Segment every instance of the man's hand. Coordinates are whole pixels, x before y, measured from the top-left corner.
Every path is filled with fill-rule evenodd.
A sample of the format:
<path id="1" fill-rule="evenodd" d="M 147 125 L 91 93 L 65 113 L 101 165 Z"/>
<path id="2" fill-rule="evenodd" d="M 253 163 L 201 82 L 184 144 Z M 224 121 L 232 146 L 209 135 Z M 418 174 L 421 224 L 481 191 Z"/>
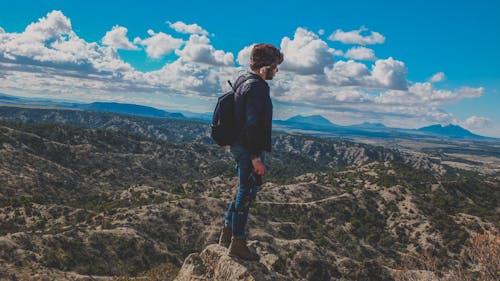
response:
<path id="1" fill-rule="evenodd" d="M 264 175 L 266 172 L 266 168 L 264 164 L 263 164 L 259 158 L 255 158 L 252 160 L 252 164 L 254 168 L 254 172 L 259 175 Z"/>

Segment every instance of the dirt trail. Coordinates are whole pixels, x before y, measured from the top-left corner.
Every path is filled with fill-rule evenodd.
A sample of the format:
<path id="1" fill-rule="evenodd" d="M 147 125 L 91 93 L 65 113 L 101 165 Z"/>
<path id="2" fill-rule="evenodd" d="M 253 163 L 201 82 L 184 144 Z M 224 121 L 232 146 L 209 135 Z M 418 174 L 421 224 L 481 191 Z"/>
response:
<path id="1" fill-rule="evenodd" d="M 283 202 L 263 201 L 257 201 L 255 202 L 259 204 L 274 205 L 313 205 L 321 203 L 327 201 L 339 199 L 347 197 L 352 197 L 352 195 L 348 193 L 342 193 L 344 194 L 329 197 L 318 200 L 307 202 Z"/>

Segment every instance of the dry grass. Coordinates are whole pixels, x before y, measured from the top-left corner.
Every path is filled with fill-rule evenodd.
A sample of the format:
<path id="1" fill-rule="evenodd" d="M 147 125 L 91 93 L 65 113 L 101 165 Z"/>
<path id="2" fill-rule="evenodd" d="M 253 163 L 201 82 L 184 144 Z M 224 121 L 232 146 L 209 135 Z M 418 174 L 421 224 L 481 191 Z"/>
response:
<path id="1" fill-rule="evenodd" d="M 456 266 L 450 270 L 444 272 L 439 270 L 438 266 L 439 262 L 437 258 L 431 255 L 429 251 L 425 251 L 421 256 L 417 257 L 408 255 L 402 258 L 402 266 L 393 271 L 393 276 L 396 281 L 470 281 L 474 280 L 485 281 L 493 281 L 500 280 L 500 236 L 498 230 L 494 233 L 474 234 L 469 239 L 466 246 L 464 261 L 460 266 Z M 467 266 L 461 265 L 465 263 Z"/>
<path id="2" fill-rule="evenodd" d="M 473 235 L 469 240 L 469 246 L 467 250 L 467 254 L 479 272 L 479 280 L 487 281 L 500 279 L 500 235 L 498 231 L 493 235 L 486 233 Z"/>

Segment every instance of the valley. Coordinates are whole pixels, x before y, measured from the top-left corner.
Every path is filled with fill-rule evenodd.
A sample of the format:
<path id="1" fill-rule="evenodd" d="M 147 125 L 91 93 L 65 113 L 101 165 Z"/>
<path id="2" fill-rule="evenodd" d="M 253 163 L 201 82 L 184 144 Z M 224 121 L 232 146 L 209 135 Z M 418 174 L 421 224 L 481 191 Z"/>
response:
<path id="1" fill-rule="evenodd" d="M 0 280 L 35 280 L 43 278 L 59 280 L 126 280 L 140 276 L 173 281 L 188 254 L 202 250 L 217 241 L 227 205 L 236 190 L 236 173 L 230 152 L 211 143 L 206 124 L 187 120 L 141 117 L 99 112 L 1 107 L 0 115 Z M 273 137 L 273 151 L 269 156 L 270 173 L 266 178 L 250 216 L 250 242 L 270 270 L 294 280 L 395 280 L 401 270 L 423 270 L 434 276 L 451 276 L 459 267 L 471 276 L 478 276 L 478 266 L 468 259 L 469 239 L 479 232 L 498 236 L 500 187 L 498 143 L 455 141 L 449 143 L 396 140 L 386 145 L 372 139 L 371 144 L 340 138 L 319 138 L 305 135 L 276 132 Z M 437 260 L 432 269 L 419 263 L 409 263 L 408 259 L 421 260 L 430 254 Z"/>

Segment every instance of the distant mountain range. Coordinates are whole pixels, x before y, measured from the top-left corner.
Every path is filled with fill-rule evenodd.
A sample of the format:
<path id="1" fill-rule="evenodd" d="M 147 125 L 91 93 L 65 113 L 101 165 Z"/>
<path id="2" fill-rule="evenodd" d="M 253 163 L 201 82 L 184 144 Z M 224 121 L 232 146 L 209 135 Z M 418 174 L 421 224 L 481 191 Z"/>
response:
<path id="1" fill-rule="evenodd" d="M 78 109 L 92 111 L 110 112 L 140 116 L 160 118 L 186 118 L 182 113 L 172 113 L 159 109 L 147 106 L 132 104 L 109 102 L 96 102 L 87 104 L 68 101 L 63 101 L 44 99 L 36 99 L 17 97 L 0 93 L 0 104 L 17 105 L 21 106 L 36 107 L 62 108 L 73 109 Z"/>
<path id="2" fill-rule="evenodd" d="M 451 125 L 443 126 L 438 124 L 416 129 L 407 129 L 387 127 L 381 123 L 374 123 L 366 122 L 355 125 L 344 126 L 333 123 L 321 115 L 315 115 L 307 116 L 297 115 L 285 120 L 274 120 L 275 129 L 286 131 L 290 131 L 301 132 L 313 135 L 327 135 L 350 137 L 348 136 L 365 137 L 388 138 L 432 138 L 436 137 L 445 138 L 493 139 L 475 134 L 457 125 Z M 30 107 L 53 108 L 61 108 L 94 111 L 109 112 L 140 116 L 159 118 L 168 118 L 185 119 L 204 122 L 210 122 L 211 118 L 211 113 L 195 113 L 187 111 L 175 112 L 170 112 L 152 107 L 140 105 L 110 102 L 97 102 L 86 104 L 77 102 L 43 99 L 25 98 L 8 95 L 0 93 L 0 105 L 23 106 Z"/>
<path id="3" fill-rule="evenodd" d="M 475 134 L 457 125 L 451 125 L 443 126 L 438 124 L 417 129 L 407 129 L 387 127 L 381 123 L 375 123 L 365 122 L 360 124 L 345 126 L 334 124 L 327 119 L 320 115 L 304 116 L 298 115 L 286 120 L 275 120 L 274 122 L 281 129 L 285 129 L 310 132 L 315 131 L 320 134 L 329 133 L 336 135 L 351 135 L 365 137 L 400 138 L 430 138 L 434 137 L 449 138 L 464 138 L 487 139 L 494 139 Z"/>

